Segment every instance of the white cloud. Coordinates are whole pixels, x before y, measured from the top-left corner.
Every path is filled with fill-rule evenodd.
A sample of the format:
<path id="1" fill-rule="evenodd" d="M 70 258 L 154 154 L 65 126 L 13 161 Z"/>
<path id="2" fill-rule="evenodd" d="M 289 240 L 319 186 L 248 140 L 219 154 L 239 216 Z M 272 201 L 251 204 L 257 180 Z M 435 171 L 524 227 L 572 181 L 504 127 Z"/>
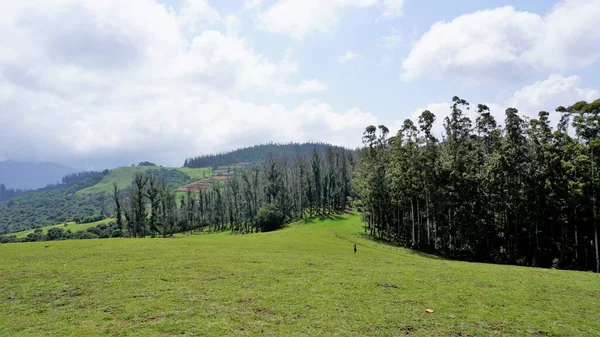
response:
<path id="1" fill-rule="evenodd" d="M 378 47 L 386 49 L 393 49 L 397 48 L 402 44 L 404 39 L 403 38 L 401 34 L 396 30 L 392 30 L 388 35 L 383 36 L 378 40 L 377 45 Z"/>
<path id="2" fill-rule="evenodd" d="M 413 79 L 425 76 L 454 76 L 473 81 L 480 81 L 496 78 L 510 78 L 523 73 L 539 70 L 552 71 L 563 71 L 568 69 L 584 67 L 600 59 L 600 31 L 597 27 L 597 15 L 600 11 L 600 0 L 563 0 L 553 8 L 549 14 L 543 17 L 534 13 L 519 11 L 509 6 L 462 15 L 449 22 L 437 22 L 419 39 L 403 62 L 403 79 Z"/>
<path id="3" fill-rule="evenodd" d="M 66 163 L 96 159 L 97 168 L 99 158 L 126 158 L 127 162 L 144 159 L 156 160 L 164 164 L 179 165 L 186 156 L 229 149 L 259 142 L 321 140 L 343 145 L 359 143 L 363 126 L 377 122 L 373 115 L 354 108 L 346 111 L 336 111 L 326 103 L 311 101 L 289 107 L 278 104 L 256 104 L 246 101 L 254 94 L 299 94 L 324 91 L 327 87 L 316 79 L 300 79 L 294 83 L 289 79 L 298 76 L 298 64 L 289 58 L 273 61 L 253 50 L 251 42 L 232 33 L 239 22 L 234 16 L 228 16 L 215 22 L 225 26 L 227 34 L 214 30 L 204 30 L 189 36 L 182 22 L 198 22 L 215 17 L 206 7 L 195 7 L 197 18 L 189 12 L 185 15 L 150 0 L 83 2 L 68 0 L 56 2 L 30 0 L 3 4 L 0 14 L 0 84 L 0 157 L 19 159 L 54 160 L 62 157 Z"/>
<path id="4" fill-rule="evenodd" d="M 347 51 L 346 53 L 338 58 L 338 62 L 341 64 L 344 64 L 357 58 L 359 55 L 352 51 Z"/>
<path id="5" fill-rule="evenodd" d="M 247 9 L 259 9 L 262 5 L 264 1 L 265 0 L 244 0 L 244 8 Z"/>
<path id="6" fill-rule="evenodd" d="M 383 4 L 385 9 L 382 15 L 382 18 L 392 18 L 400 16 L 404 15 L 403 14 L 404 4 L 404 0 L 383 0 Z"/>
<path id="7" fill-rule="evenodd" d="M 402 15 L 403 11 L 403 0 L 278 0 L 273 4 L 258 15 L 259 28 L 265 30 L 275 33 L 289 35 L 298 38 L 302 38 L 314 32 L 328 33 L 332 33 L 339 22 L 341 18 L 343 10 L 347 8 L 364 8 L 377 6 L 383 9 L 382 17 L 387 18 L 396 17 Z M 253 1 L 248 0 L 245 7 L 255 8 Z"/>
<path id="8" fill-rule="evenodd" d="M 190 27 L 191 32 L 195 32 L 195 26 L 199 21 L 214 22 L 220 20 L 220 16 L 216 10 L 210 6 L 207 0 L 184 0 L 182 4 L 182 8 L 178 16 L 178 19 L 181 24 Z"/>
<path id="9" fill-rule="evenodd" d="M 322 83 L 317 80 L 304 80 L 298 85 L 296 89 L 298 93 L 303 93 L 320 92 L 324 91 L 327 89 L 326 85 Z"/>
<path id="10" fill-rule="evenodd" d="M 507 107 L 513 107 L 518 109 L 522 115 L 532 118 L 536 118 L 539 111 L 549 111 L 551 120 L 555 125 L 560 119 L 560 113 L 556 113 L 555 110 L 560 105 L 567 106 L 581 100 L 590 101 L 600 98 L 600 91 L 590 88 L 581 88 L 580 85 L 581 80 L 579 76 L 573 76 L 565 77 L 559 74 L 552 74 L 545 80 L 536 82 L 530 85 L 525 86 L 513 94 L 506 104 Z"/>
<path id="11" fill-rule="evenodd" d="M 432 129 L 432 133 L 437 137 L 441 137 L 443 133 L 443 121 L 444 117 L 449 115 L 450 109 L 450 103 L 441 102 L 439 103 L 431 103 L 426 105 L 426 106 L 415 109 L 408 118 L 414 123 L 417 128 L 419 128 L 418 119 L 423 111 L 428 110 L 432 112 L 436 116 L 436 120 L 433 125 Z M 395 121 L 389 129 L 390 129 L 391 134 L 395 135 L 402 127 L 404 123 L 404 119 Z"/>
<path id="12" fill-rule="evenodd" d="M 559 74 L 553 74 L 546 79 L 523 87 L 512 94 L 507 100 L 492 102 L 478 102 L 472 101 L 467 97 L 463 97 L 472 104 L 470 110 L 463 111 L 474 123 L 476 119 L 476 105 L 480 103 L 487 105 L 499 125 L 504 125 L 505 110 L 510 107 L 516 108 L 521 116 L 531 119 L 537 118 L 540 111 L 546 111 L 550 113 L 550 120 L 553 128 L 559 122 L 561 115 L 554 111 L 559 105 L 568 106 L 580 100 L 591 101 L 600 98 L 600 91 L 590 88 L 581 88 L 581 80 L 579 76 L 572 76 L 566 77 Z M 439 138 L 444 132 L 443 125 L 445 117 L 450 116 L 450 103 L 441 102 L 429 104 L 422 108 L 417 109 L 411 114 L 410 118 L 414 123 L 418 123 L 418 116 L 425 110 L 429 110 L 436 115 L 436 121 L 433 127 L 433 133 Z M 403 125 L 403 120 L 394 121 L 391 131 L 396 132 Z"/>

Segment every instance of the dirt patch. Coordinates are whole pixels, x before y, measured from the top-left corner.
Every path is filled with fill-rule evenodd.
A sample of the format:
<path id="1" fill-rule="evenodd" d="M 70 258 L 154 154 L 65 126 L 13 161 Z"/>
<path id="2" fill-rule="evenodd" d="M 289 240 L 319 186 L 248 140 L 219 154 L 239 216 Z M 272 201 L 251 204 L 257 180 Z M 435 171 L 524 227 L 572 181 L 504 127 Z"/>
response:
<path id="1" fill-rule="evenodd" d="M 55 277 L 53 276 L 42 273 L 40 273 L 36 275 L 38 278 L 45 279 L 50 279 Z"/>
<path id="2" fill-rule="evenodd" d="M 388 288 L 398 288 L 398 286 L 393 284 L 389 284 L 383 283 L 382 284 L 378 284 L 379 287 Z"/>
<path id="3" fill-rule="evenodd" d="M 412 335 L 415 329 L 413 326 L 407 326 L 403 328 L 403 331 L 404 335 Z"/>
<path id="4" fill-rule="evenodd" d="M 163 318 L 163 316 L 161 315 L 158 315 L 154 316 L 148 317 L 142 320 L 144 322 L 150 323 L 154 322 L 158 322 L 162 320 Z"/>
<path id="5" fill-rule="evenodd" d="M 274 313 L 269 309 L 261 309 L 254 312 L 257 314 L 260 315 L 270 315 Z"/>
<path id="6" fill-rule="evenodd" d="M 476 287 L 479 288 L 491 288 L 491 286 L 486 284 L 476 284 Z"/>
<path id="7" fill-rule="evenodd" d="M 227 180 L 230 176 L 222 175 L 217 175 L 211 177 L 205 178 L 183 186 L 177 189 L 177 191 L 182 192 L 187 192 L 188 190 L 191 192 L 196 193 L 202 190 L 212 189 L 215 181 L 223 182 Z"/>

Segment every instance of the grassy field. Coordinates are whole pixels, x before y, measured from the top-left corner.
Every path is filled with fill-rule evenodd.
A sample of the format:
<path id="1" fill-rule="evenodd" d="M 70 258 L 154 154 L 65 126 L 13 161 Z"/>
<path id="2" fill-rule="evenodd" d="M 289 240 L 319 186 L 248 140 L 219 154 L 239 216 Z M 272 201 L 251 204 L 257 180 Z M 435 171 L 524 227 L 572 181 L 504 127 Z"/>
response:
<path id="1" fill-rule="evenodd" d="M 124 188 L 130 185 L 133 180 L 134 175 L 139 172 L 143 173 L 152 170 L 156 170 L 161 168 L 157 166 L 133 166 L 131 167 L 125 167 L 117 168 L 112 170 L 98 183 L 93 186 L 80 190 L 76 193 L 81 194 L 88 194 L 99 193 L 103 192 L 110 193 L 112 192 L 113 184 L 115 181 L 117 183 L 120 189 Z"/>
<path id="2" fill-rule="evenodd" d="M 178 170 L 186 174 L 191 178 L 195 180 L 200 180 L 204 178 L 209 177 L 212 175 L 212 169 L 208 167 L 204 168 L 178 168 Z"/>
<path id="3" fill-rule="evenodd" d="M 78 224 L 74 222 L 70 222 L 66 223 L 66 227 L 63 223 L 49 226 L 40 227 L 45 234 L 49 229 L 58 227 L 67 230 L 71 230 L 72 233 L 79 231 L 84 230 L 88 228 L 97 226 L 99 224 L 103 223 L 107 223 L 114 220 L 114 218 L 109 218 L 111 219 L 107 219 L 89 223 Z M 14 235 L 18 238 L 26 237 L 29 233 L 33 233 L 35 229 L 30 229 L 22 231 L 8 234 L 9 235 Z"/>
<path id="4" fill-rule="evenodd" d="M 79 194 L 89 194 L 105 192 L 108 193 L 112 193 L 113 183 L 116 182 L 121 189 L 130 185 L 133 180 L 134 175 L 139 172 L 143 173 L 148 171 L 161 169 L 161 167 L 155 166 L 137 166 L 133 167 L 123 167 L 111 170 L 108 175 L 104 177 L 101 181 L 93 186 L 83 189 L 77 192 Z M 201 179 L 212 174 L 211 168 L 165 168 L 168 169 L 172 169 L 180 171 L 189 176 L 190 179 L 197 180 Z"/>
<path id="5" fill-rule="evenodd" d="M 600 336 L 600 274 L 448 261 L 373 242 L 363 236 L 359 217 L 355 216 L 296 224 L 278 232 L 247 235 L 214 234 L 165 239 L 112 239 L 12 244 L 0 245 L 0 336 L 283 336 Z M 352 251 L 353 241 L 358 243 L 358 253 Z"/>

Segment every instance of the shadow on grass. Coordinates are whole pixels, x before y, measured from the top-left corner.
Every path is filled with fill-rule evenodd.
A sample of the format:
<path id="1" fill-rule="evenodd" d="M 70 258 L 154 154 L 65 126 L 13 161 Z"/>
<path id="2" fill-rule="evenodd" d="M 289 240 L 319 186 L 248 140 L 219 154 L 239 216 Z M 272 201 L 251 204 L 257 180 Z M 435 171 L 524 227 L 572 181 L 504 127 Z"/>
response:
<path id="1" fill-rule="evenodd" d="M 346 218 L 340 214 L 329 214 L 331 215 L 321 216 L 315 216 L 302 219 L 296 222 L 299 224 L 313 224 L 317 222 L 317 220 L 319 221 L 323 221 L 327 220 L 336 222 L 345 220 Z M 351 213 L 346 213 L 349 214 L 353 214 Z"/>
<path id="2" fill-rule="evenodd" d="M 380 245 L 389 247 L 390 248 L 399 248 L 403 249 L 411 254 L 426 258 L 437 260 L 448 260 L 444 257 L 440 256 L 430 253 L 409 248 L 402 246 L 397 245 L 385 240 L 373 237 L 367 233 L 362 232 L 357 234 L 360 238 L 374 242 Z"/>

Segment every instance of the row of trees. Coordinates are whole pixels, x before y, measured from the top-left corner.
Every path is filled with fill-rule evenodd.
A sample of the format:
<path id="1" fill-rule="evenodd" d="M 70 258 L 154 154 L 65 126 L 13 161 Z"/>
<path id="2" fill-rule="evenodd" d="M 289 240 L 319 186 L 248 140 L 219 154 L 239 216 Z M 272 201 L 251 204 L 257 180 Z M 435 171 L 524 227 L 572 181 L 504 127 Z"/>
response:
<path id="1" fill-rule="evenodd" d="M 328 147 L 323 154 L 316 149 L 309 155 L 298 153 L 294 159 L 271 157 L 262 165 L 252 166 L 232 175 L 223 184 L 215 184 L 212 189 L 196 191 L 189 190 L 183 195 L 179 195 L 162 180 L 156 178 L 152 173 L 135 175 L 132 186 L 121 192 L 115 184 L 112 195 L 114 201 L 118 226 L 123 229 L 132 237 L 159 236 L 167 237 L 177 232 L 187 232 L 193 230 L 230 231 L 241 233 L 248 233 L 273 230 L 280 227 L 286 222 L 310 216 L 340 212 L 345 209 L 351 190 L 350 186 L 351 168 L 354 164 L 352 152 L 340 148 Z"/>
<path id="2" fill-rule="evenodd" d="M 224 153 L 205 155 L 186 159 L 184 163 L 184 167 L 196 168 L 207 167 L 217 167 L 234 165 L 240 163 L 262 163 L 267 161 L 272 156 L 282 159 L 292 160 L 298 156 L 311 156 L 312 152 L 317 150 L 322 156 L 328 148 L 332 148 L 336 151 L 343 151 L 346 149 L 324 143 L 291 143 L 285 144 L 273 143 L 252 146 L 235 150 L 230 152 Z"/>
<path id="3" fill-rule="evenodd" d="M 5 184 L 0 184 L 0 202 L 9 200 L 10 199 L 27 192 L 27 190 L 11 188 L 7 188 Z"/>
<path id="4" fill-rule="evenodd" d="M 399 244 L 455 258 L 491 262 L 600 271 L 597 212 L 600 181 L 597 176 L 597 168 L 600 163 L 600 100 L 591 103 L 579 102 L 567 108 L 558 107 L 562 117 L 555 130 L 551 127 L 548 112 L 542 111 L 537 118 L 527 121 L 513 107 L 506 110 L 505 127 L 500 127 L 487 106 L 478 104 L 475 122 L 464 114 L 471 106 L 464 100 L 454 96 L 450 116 L 444 119 L 445 132 L 441 143 L 431 131 L 436 117 L 429 111 L 424 111 L 416 122 L 407 119 L 396 135 L 390 137 L 386 126 L 369 126 L 363 136 L 364 148 L 360 151 L 358 168 L 355 173 L 355 185 L 363 203 L 365 227 L 373 236 Z"/>

